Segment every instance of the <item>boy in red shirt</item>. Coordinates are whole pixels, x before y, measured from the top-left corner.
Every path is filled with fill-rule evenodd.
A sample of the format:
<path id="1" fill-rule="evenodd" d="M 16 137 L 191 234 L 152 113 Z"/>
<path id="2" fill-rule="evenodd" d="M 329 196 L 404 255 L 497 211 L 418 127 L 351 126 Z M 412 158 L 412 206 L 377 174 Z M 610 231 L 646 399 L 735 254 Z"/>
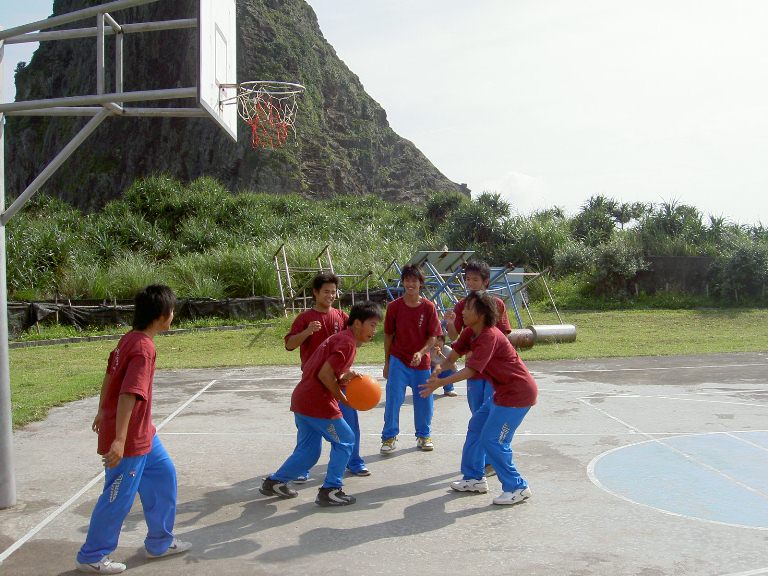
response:
<path id="1" fill-rule="evenodd" d="M 430 394 L 425 397 L 419 396 L 419 387 L 426 382 L 430 375 L 430 352 L 442 330 L 435 306 L 430 300 L 421 297 L 420 292 L 426 281 L 422 272 L 416 265 L 408 264 L 401 270 L 401 280 L 405 294 L 388 304 L 385 319 L 385 338 L 384 342 L 385 360 L 383 375 L 387 378 L 384 423 L 380 453 L 389 454 L 395 451 L 399 426 L 399 413 L 405 397 L 406 388 L 411 386 L 413 397 L 414 421 L 418 449 L 429 452 L 435 447 L 431 438 L 431 424 L 434 400 Z"/>
<path id="2" fill-rule="evenodd" d="M 312 308 L 301 313 L 294 320 L 288 334 L 284 338 L 286 350 L 291 351 L 300 346 L 301 369 L 324 340 L 346 328 L 348 317 L 347 313 L 332 307 L 337 295 L 339 280 L 335 274 L 321 271 L 313 280 L 312 290 L 315 303 Z M 369 476 L 370 472 L 360 454 L 360 432 L 358 411 L 341 403 L 340 407 L 343 417 L 355 434 L 355 443 L 348 467 L 351 473 L 358 476 Z M 309 470 L 295 479 L 295 483 L 306 483 L 309 479 Z M 321 438 L 317 436 L 317 443 L 321 444 Z"/>
<path id="3" fill-rule="evenodd" d="M 173 532 L 176 512 L 177 487 L 175 467 L 157 435 L 151 416 L 153 379 L 157 352 L 153 341 L 154 335 L 168 330 L 173 319 L 175 296 L 168 286 L 150 285 L 135 296 L 133 330 L 124 335 L 110 356 L 100 395 L 99 408 L 91 428 L 98 433 L 98 451 L 105 467 L 104 489 L 92 513 L 86 540 L 77 555 L 77 569 L 82 572 L 105 574 L 122 573 L 127 565 L 112 561 L 108 555 L 116 549 L 122 524 L 129 512 L 138 491 L 141 499 L 148 532 L 144 542 L 147 558 L 158 558 L 187 551 L 192 545 L 175 539 Z"/>
<path id="4" fill-rule="evenodd" d="M 439 378 L 440 366 L 422 388 L 421 395 L 428 396 L 438 387 L 478 375 L 490 381 L 494 390 L 493 396 L 474 412 L 469 423 L 461 461 L 462 480 L 450 483 L 453 490 L 483 493 L 489 491 L 483 468 L 485 455 L 493 466 L 502 485 L 503 493 L 492 501 L 498 505 L 517 504 L 531 497 L 531 490 L 516 468 L 512 458 L 511 442 L 516 430 L 537 398 L 537 384 L 505 335 L 495 326 L 498 309 L 493 297 L 486 292 L 472 292 L 466 298 L 463 316 L 465 327 L 447 361 L 452 362 L 471 351 L 462 370 L 446 378 Z"/>
<path id="5" fill-rule="evenodd" d="M 343 388 L 356 373 L 351 370 L 358 346 L 373 339 L 382 313 L 374 302 L 363 302 L 352 307 L 347 324 L 348 328 L 324 340 L 304 365 L 302 379 L 292 393 L 291 405 L 297 430 L 297 442 L 294 451 L 278 470 L 263 480 L 260 490 L 262 494 L 288 498 L 296 497 L 298 493 L 287 484 L 316 464 L 321 454 L 321 439 L 325 438 L 331 445 L 330 458 L 325 479 L 314 502 L 321 506 L 342 506 L 352 504 L 357 500 L 343 492 L 343 474 L 353 450 L 355 439 L 354 433 L 342 416 L 339 404 L 348 404 Z"/>
<path id="6" fill-rule="evenodd" d="M 469 292 L 487 290 L 490 280 L 490 267 L 484 261 L 471 261 L 466 263 L 464 270 L 465 285 Z M 484 402 L 493 395 L 493 387 L 489 381 L 478 377 L 467 379 L 467 400 L 472 414 L 482 406 Z M 465 326 L 462 316 L 462 312 L 466 303 L 466 297 L 457 303 L 453 311 L 446 312 L 445 317 L 447 331 L 452 341 L 456 341 Z M 496 325 L 504 335 L 511 333 L 511 327 L 504 302 L 500 297 L 493 296 L 497 306 L 497 321 Z"/>

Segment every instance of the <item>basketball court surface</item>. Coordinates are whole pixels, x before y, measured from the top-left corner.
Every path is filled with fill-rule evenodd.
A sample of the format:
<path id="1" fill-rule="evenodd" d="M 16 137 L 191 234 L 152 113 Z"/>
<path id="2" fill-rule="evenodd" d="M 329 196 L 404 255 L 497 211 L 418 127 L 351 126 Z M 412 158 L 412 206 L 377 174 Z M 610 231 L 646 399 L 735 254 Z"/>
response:
<path id="1" fill-rule="evenodd" d="M 144 525 L 139 500 L 125 523 L 115 559 L 128 564 L 128 574 L 370 575 L 374 574 L 690 575 L 748 576 L 768 573 L 768 353 L 529 363 L 540 387 L 539 402 L 523 422 L 513 442 L 516 463 L 534 491 L 531 500 L 512 507 L 490 505 L 500 488 L 497 478 L 489 477 L 490 494 L 452 493 L 447 484 L 458 477 L 459 460 L 469 413 L 462 386 L 458 398 L 435 397 L 434 452 L 416 451 L 410 397 L 402 408 L 399 450 L 390 456 L 378 455 L 384 403 L 361 415 L 362 451 L 372 476 L 346 478 L 345 491 L 357 497 L 357 504 L 332 510 L 313 504 L 328 458 L 327 446 L 312 473 L 314 480 L 297 488 L 300 496 L 289 501 L 260 495 L 261 478 L 276 469 L 291 452 L 296 435 L 288 400 L 300 373 L 294 366 L 158 372 L 155 384 L 155 422 L 178 470 L 179 496 L 176 533 L 195 546 L 187 555 L 148 561 L 143 558 Z M 95 435 L 89 430 L 98 399 L 92 398 L 54 409 L 47 420 L 15 432 L 18 506 L 0 512 L 0 575 L 74 574 L 74 557 L 83 540 L 91 511 L 103 485 Z M 361 371 L 381 377 L 381 366 L 364 366 Z"/>

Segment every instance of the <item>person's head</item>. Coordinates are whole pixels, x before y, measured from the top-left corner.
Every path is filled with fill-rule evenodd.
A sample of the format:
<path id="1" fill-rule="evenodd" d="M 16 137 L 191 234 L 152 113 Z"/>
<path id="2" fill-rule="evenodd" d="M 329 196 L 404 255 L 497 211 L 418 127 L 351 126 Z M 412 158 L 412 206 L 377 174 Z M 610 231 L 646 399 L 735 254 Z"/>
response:
<path id="1" fill-rule="evenodd" d="M 443 346 L 445 343 L 445 335 L 443 334 L 439 334 L 441 335 L 436 336 L 436 341 L 435 341 L 437 346 Z"/>
<path id="2" fill-rule="evenodd" d="M 351 308 L 347 324 L 352 330 L 358 343 L 370 342 L 375 335 L 379 323 L 382 319 L 382 311 L 378 304 L 370 301 L 364 301 L 356 304 Z"/>
<path id="3" fill-rule="evenodd" d="M 169 328 L 173 318 L 173 312 L 176 300 L 175 294 L 169 286 L 159 285 L 150 285 L 141 290 L 135 297 L 134 304 L 134 314 L 132 326 L 134 330 L 144 330 L 150 327 L 155 320 L 160 320 L 162 325 L 157 327 L 162 331 L 166 330 Z"/>
<path id="4" fill-rule="evenodd" d="M 464 267 L 464 277 L 467 288 L 470 291 L 475 291 L 487 289 L 490 281 L 490 267 L 484 261 L 474 260 L 466 263 Z"/>
<path id="5" fill-rule="evenodd" d="M 401 282 L 405 290 L 406 294 L 418 294 L 425 284 L 425 277 L 421 269 L 415 264 L 409 264 L 404 266 L 401 272 Z"/>
<path id="6" fill-rule="evenodd" d="M 326 309 L 331 307 L 337 296 L 337 292 L 339 283 L 339 279 L 335 274 L 328 272 L 321 272 L 314 277 L 312 285 L 313 296 L 317 305 L 321 308 Z"/>
<path id="7" fill-rule="evenodd" d="M 472 291 L 466 298 L 465 305 L 462 314 L 465 325 L 472 326 L 480 319 L 483 325 L 488 327 L 496 325 L 498 314 L 497 305 L 492 295 L 486 291 Z"/>

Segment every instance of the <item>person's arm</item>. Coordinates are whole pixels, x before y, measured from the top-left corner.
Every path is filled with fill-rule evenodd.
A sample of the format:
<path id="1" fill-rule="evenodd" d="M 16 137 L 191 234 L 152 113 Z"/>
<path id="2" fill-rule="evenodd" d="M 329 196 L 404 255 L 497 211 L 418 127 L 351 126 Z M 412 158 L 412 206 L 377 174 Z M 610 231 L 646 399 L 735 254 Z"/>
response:
<path id="1" fill-rule="evenodd" d="M 117 405 L 116 422 L 116 434 L 108 452 L 103 457 L 103 462 L 107 468 L 113 468 L 119 464 L 123 457 L 125 444 L 131 415 L 136 402 L 136 395 L 132 393 L 124 393 L 119 396 Z"/>
<path id="2" fill-rule="evenodd" d="M 411 362 L 412 367 L 418 366 L 421 362 L 424 355 L 428 354 L 430 350 L 434 347 L 436 340 L 436 336 L 430 336 L 420 350 L 414 353 Z"/>
<path id="3" fill-rule="evenodd" d="M 430 377 L 425 384 L 420 385 L 420 396 L 426 398 L 438 388 L 463 380 L 472 378 L 477 372 L 470 368 L 466 367 L 461 370 L 447 377 L 443 378 L 438 377 L 438 371 L 435 371 Z M 452 357 L 457 353 L 453 352 L 450 357 Z"/>
<path id="4" fill-rule="evenodd" d="M 455 323 L 456 319 L 456 314 L 454 310 L 450 310 L 445 313 L 444 317 L 446 321 L 446 330 L 451 340 L 455 340 L 459 336 L 459 332 L 456 327 Z"/>
<path id="5" fill-rule="evenodd" d="M 385 356 L 383 372 L 383 377 L 387 379 L 388 375 L 391 345 L 394 339 L 394 334 L 385 334 L 384 339 L 384 352 Z"/>
<path id="6" fill-rule="evenodd" d="M 291 351 L 298 347 L 308 338 L 317 331 L 321 329 L 321 323 L 318 321 L 311 321 L 304 330 L 293 335 L 286 337 L 285 342 L 285 346 L 286 350 Z"/>
<path id="7" fill-rule="evenodd" d="M 318 378 L 331 393 L 335 399 L 339 402 L 349 406 L 347 399 L 341 388 L 344 383 L 353 377 L 355 373 L 351 372 L 347 372 L 337 379 L 335 372 L 331 365 L 326 361 L 318 372 Z"/>
<path id="8" fill-rule="evenodd" d="M 110 374 L 106 373 L 103 380 L 101 388 L 97 413 L 92 423 L 92 430 L 97 433 L 99 432 L 103 415 L 102 414 L 102 405 L 106 392 L 107 387 L 110 379 Z"/>

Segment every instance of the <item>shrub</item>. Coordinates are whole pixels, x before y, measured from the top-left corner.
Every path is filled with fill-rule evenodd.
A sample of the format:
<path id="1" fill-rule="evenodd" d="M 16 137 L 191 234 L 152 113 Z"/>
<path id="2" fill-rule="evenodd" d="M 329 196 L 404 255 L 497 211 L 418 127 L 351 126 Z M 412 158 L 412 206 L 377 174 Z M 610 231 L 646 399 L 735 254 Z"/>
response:
<path id="1" fill-rule="evenodd" d="M 641 248 L 632 236 L 626 233 L 617 235 L 614 239 L 607 243 L 597 246 L 595 250 L 595 268 L 592 278 L 593 287 L 596 295 L 626 296 L 630 294 L 629 281 L 635 277 L 639 271 L 647 268 L 647 263 L 643 259 Z"/>

